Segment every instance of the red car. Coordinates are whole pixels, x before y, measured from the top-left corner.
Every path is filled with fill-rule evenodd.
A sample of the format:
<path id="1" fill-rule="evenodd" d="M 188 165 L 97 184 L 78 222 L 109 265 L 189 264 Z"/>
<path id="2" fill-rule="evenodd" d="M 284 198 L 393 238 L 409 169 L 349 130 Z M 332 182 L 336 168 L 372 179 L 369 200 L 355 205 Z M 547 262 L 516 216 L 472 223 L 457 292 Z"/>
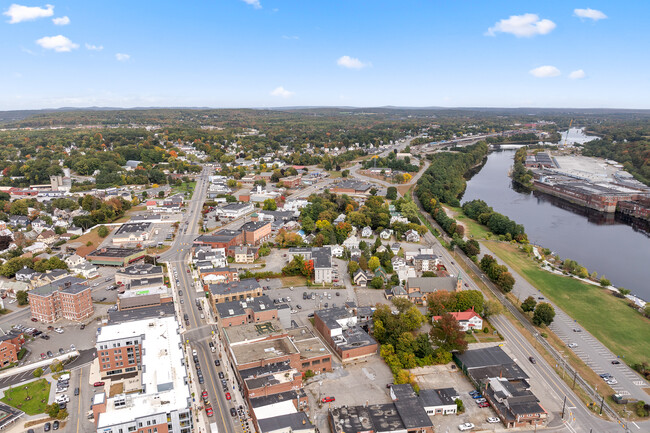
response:
<path id="1" fill-rule="evenodd" d="M 225 396 L 227 400 L 231 400 L 231 396 L 229 392 L 226 392 Z"/>
<path id="2" fill-rule="evenodd" d="M 31 318 L 31 321 L 33 322 L 37 322 L 39 321 L 35 318 Z"/>
<path id="3" fill-rule="evenodd" d="M 204 390 L 201 394 L 202 399 L 205 401 L 208 399 L 208 395 L 207 391 Z"/>
<path id="4" fill-rule="evenodd" d="M 213 415 L 213 411 L 212 407 L 208 406 L 205 410 L 206 410 L 206 414 L 208 417 L 212 417 Z"/>
<path id="5" fill-rule="evenodd" d="M 94 387 L 98 387 L 106 385 L 105 384 L 105 383 L 101 381 L 98 381 L 93 384 Z"/>
<path id="6" fill-rule="evenodd" d="M 188 268 L 187 273 L 190 273 L 190 270 Z"/>
<path id="7" fill-rule="evenodd" d="M 331 397 L 332 396 L 328 397 L 323 397 L 322 399 L 322 403 L 334 402 L 335 401 L 335 397 Z"/>
<path id="8" fill-rule="evenodd" d="M 480 408 L 484 408 L 489 407 L 489 403 L 485 402 L 481 403 L 478 405 Z"/>
<path id="9" fill-rule="evenodd" d="M 48 356 L 44 353 L 41 353 L 41 355 L 40 355 L 42 359 L 48 358 L 46 357 Z"/>

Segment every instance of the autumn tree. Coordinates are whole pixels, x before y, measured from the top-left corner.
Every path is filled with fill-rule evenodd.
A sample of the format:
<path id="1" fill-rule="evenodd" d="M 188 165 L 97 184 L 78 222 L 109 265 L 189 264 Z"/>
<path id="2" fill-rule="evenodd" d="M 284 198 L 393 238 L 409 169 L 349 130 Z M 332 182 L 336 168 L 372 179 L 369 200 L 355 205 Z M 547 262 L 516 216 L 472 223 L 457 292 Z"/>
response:
<path id="1" fill-rule="evenodd" d="M 446 351 L 453 351 L 464 352 L 467 348 L 468 343 L 465 339 L 465 333 L 461 330 L 460 325 L 456 319 L 450 313 L 444 313 L 439 320 L 433 322 L 430 334 L 431 340 L 433 344 Z"/>
<path id="2" fill-rule="evenodd" d="M 541 326 L 544 325 L 549 326 L 553 322 L 555 315 L 554 308 L 550 304 L 542 302 L 537 305 L 534 311 L 532 319 L 533 323 L 537 326 Z"/>

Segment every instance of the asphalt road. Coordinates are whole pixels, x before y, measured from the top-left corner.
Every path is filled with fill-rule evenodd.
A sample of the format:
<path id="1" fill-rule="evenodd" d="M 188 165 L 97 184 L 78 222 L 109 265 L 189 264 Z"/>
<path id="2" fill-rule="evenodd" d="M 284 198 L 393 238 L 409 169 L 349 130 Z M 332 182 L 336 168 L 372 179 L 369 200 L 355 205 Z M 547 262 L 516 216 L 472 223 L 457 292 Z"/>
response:
<path id="1" fill-rule="evenodd" d="M 578 344 L 571 348 L 567 346 L 566 351 L 572 350 L 591 368 L 598 374 L 609 373 L 616 378 L 617 383 L 609 386 L 617 393 L 641 400 L 648 400 L 649 396 L 642 388 L 650 388 L 649 384 L 623 361 L 619 360 L 620 364 L 612 364 L 612 361 L 618 360 L 617 356 L 583 328 L 578 323 L 559 307 L 547 299 L 537 299 L 543 297 L 541 292 L 513 270 L 504 262 L 497 258 L 499 263 L 508 266 L 509 271 L 517 278 L 512 293 L 521 301 L 532 295 L 539 302 L 546 302 L 553 305 L 556 315 L 550 329 L 563 340 L 565 344 Z M 483 254 L 490 251 L 483 246 Z M 603 381 L 603 390 L 606 383 Z M 580 331 L 575 333 L 574 329 Z"/>

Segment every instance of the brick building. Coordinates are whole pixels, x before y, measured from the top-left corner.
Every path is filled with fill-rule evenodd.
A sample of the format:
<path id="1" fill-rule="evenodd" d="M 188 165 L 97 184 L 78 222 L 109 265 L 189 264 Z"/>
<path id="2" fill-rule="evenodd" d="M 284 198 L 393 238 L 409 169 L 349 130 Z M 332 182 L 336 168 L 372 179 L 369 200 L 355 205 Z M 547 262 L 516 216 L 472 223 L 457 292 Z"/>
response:
<path id="1" fill-rule="evenodd" d="M 357 324 L 357 316 L 345 308 L 339 307 L 315 311 L 314 316 L 314 326 L 330 346 L 341 358 L 344 363 L 377 353 L 378 347 L 378 343 Z"/>
<path id="2" fill-rule="evenodd" d="M 85 258 L 94 265 L 115 266 L 120 266 L 124 267 L 134 262 L 143 258 L 146 254 L 145 250 L 137 249 L 120 248 L 109 247 L 105 248 L 100 248 L 88 254 Z"/>
<path id="3" fill-rule="evenodd" d="M 232 230 L 222 229 L 210 235 L 200 235 L 194 242 L 194 246 L 207 245 L 214 249 L 217 248 L 224 248 L 229 255 L 231 255 L 228 250 L 242 244 L 244 239 L 242 231 L 238 230 Z"/>
<path id="4" fill-rule="evenodd" d="M 251 245 L 258 245 L 268 240 L 271 236 L 272 225 L 271 222 L 263 221 L 251 221 L 242 225 L 241 229 L 243 233 L 244 239 L 244 243 Z"/>
<path id="5" fill-rule="evenodd" d="M 238 300 L 215 304 L 217 314 L 218 322 L 222 328 L 252 323 L 266 322 L 277 318 L 278 310 L 268 296 L 264 295 L 248 300 Z"/>
<path id="6" fill-rule="evenodd" d="M 253 278 L 238 281 L 234 281 L 230 283 L 209 284 L 209 291 L 211 295 L 213 304 L 215 304 L 215 311 L 216 309 L 216 304 L 226 302 L 238 300 L 244 300 L 248 298 L 252 298 L 262 296 L 262 288 L 257 280 Z"/>
<path id="7" fill-rule="evenodd" d="M 372 187 L 372 185 L 368 183 L 355 180 L 345 180 L 333 185 L 330 189 L 330 191 L 335 193 L 342 194 L 363 195 L 367 195 Z"/>
<path id="8" fill-rule="evenodd" d="M 18 361 L 18 353 L 21 349 L 25 341 L 23 334 L 19 333 L 15 334 L 10 332 L 8 334 L 0 336 L 0 367 L 4 367 Z"/>
<path id="9" fill-rule="evenodd" d="M 91 296 L 91 288 L 87 285 L 86 281 L 75 277 L 64 277 L 50 284 L 39 287 L 29 291 L 28 298 L 31 313 L 31 317 L 44 323 L 53 323 L 62 318 L 74 321 L 81 321 L 86 318 L 90 317 L 94 313 L 94 309 Z"/>

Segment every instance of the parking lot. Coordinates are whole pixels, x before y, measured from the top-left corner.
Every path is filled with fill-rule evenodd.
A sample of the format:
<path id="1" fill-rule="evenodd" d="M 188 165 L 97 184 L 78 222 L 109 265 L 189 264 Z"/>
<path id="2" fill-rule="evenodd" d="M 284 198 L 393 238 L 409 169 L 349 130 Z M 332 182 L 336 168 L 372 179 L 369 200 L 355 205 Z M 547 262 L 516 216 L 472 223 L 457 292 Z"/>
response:
<path id="1" fill-rule="evenodd" d="M 312 378 L 304 388 L 310 399 L 310 409 L 313 422 L 321 431 L 329 431 L 327 420 L 327 411 L 330 406 L 377 404 L 392 402 L 385 384 L 393 383 L 393 377 L 389 368 L 377 354 L 363 359 L 353 364 L 346 365 L 345 370 L 337 363 L 333 362 L 333 371 Z M 320 409 L 316 403 L 325 397 L 334 397 L 335 401 L 331 403 L 324 403 Z"/>
<path id="2" fill-rule="evenodd" d="M 453 387 L 458 393 L 462 401 L 465 408 L 465 412 L 457 415 L 437 415 L 431 418 L 434 424 L 435 431 L 458 431 L 458 425 L 468 422 L 472 423 L 476 426 L 476 430 L 487 431 L 494 431 L 498 429 L 503 429 L 503 424 L 499 423 L 489 423 L 485 420 L 489 417 L 496 417 L 495 413 L 490 407 L 480 408 L 476 402 L 468 393 L 475 389 L 468 379 L 453 363 L 443 365 L 439 365 L 429 366 L 412 370 L 421 389 L 432 389 Z"/>

